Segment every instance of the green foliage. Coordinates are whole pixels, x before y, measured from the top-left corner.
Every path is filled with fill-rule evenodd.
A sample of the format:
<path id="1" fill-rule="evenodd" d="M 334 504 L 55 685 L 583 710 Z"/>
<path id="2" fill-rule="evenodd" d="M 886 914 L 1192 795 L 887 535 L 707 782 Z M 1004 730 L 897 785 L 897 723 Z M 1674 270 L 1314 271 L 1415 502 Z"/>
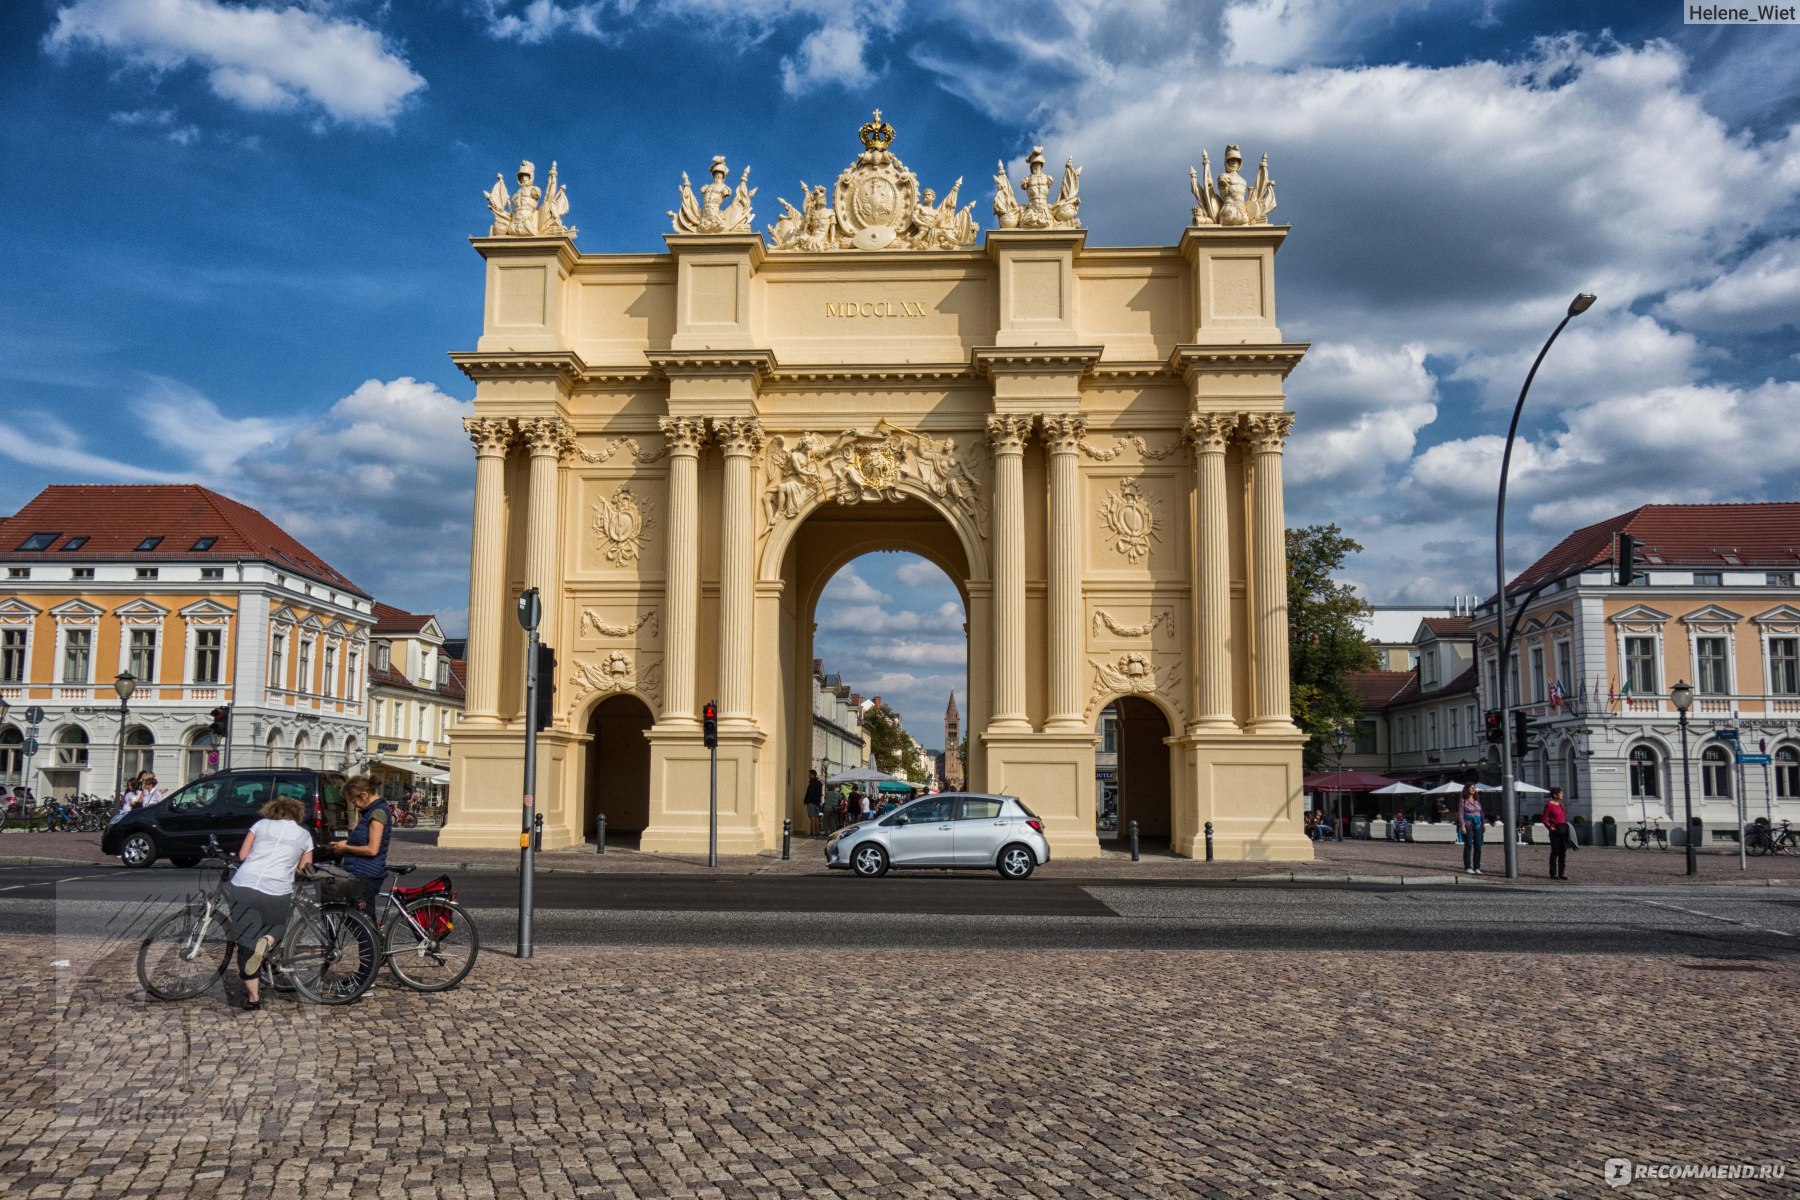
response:
<path id="1" fill-rule="evenodd" d="M 901 772 L 909 768 L 908 757 L 909 743 L 902 728 L 899 715 L 884 704 L 871 706 L 863 715 L 863 727 L 870 732 L 873 765 L 875 769 L 892 774 Z"/>
<path id="2" fill-rule="evenodd" d="M 1354 735 L 1361 703 L 1345 678 L 1347 673 L 1374 669 L 1377 660 L 1357 621 L 1368 607 L 1350 586 L 1334 579 L 1348 555 L 1361 551 L 1361 545 L 1345 535 L 1335 523 L 1287 530 L 1291 704 L 1294 722 L 1311 737 L 1305 755 L 1309 771 L 1325 764 L 1332 729 L 1340 724 Z"/>

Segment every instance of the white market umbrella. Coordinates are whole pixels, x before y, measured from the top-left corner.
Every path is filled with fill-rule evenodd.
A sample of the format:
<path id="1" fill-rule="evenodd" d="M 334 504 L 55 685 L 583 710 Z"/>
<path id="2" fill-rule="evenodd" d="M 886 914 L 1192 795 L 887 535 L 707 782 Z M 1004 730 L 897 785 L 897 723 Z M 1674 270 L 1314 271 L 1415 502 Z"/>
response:
<path id="1" fill-rule="evenodd" d="M 1379 795 L 1425 794 L 1425 789 L 1402 782 L 1396 782 L 1387 786 L 1373 790 L 1370 794 Z"/>
<path id="2" fill-rule="evenodd" d="M 1438 795 L 1458 794 L 1462 790 L 1463 784 L 1451 781 L 1426 790 L 1425 794 Z"/>
<path id="3" fill-rule="evenodd" d="M 1519 781 L 1515 781 L 1514 786 L 1515 793 L 1526 794 L 1548 794 L 1548 789 L 1543 788 L 1526 782 Z"/>
<path id="4" fill-rule="evenodd" d="M 828 785 L 891 782 L 903 782 L 900 777 L 869 768 L 855 768 L 828 777 L 824 782 Z"/>

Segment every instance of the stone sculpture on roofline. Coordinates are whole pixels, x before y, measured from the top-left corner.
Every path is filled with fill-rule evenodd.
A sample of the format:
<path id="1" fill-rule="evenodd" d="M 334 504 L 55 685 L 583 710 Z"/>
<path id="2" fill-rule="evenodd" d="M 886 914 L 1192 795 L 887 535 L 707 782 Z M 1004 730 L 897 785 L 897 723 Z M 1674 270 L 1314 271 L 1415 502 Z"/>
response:
<path id="1" fill-rule="evenodd" d="M 545 188 L 541 191 L 534 184 L 534 163 L 522 161 L 516 175 L 518 190 L 509 197 L 502 175 L 497 174 L 495 184 L 484 194 L 494 218 L 488 237 L 576 237 L 577 229 L 564 224 L 563 219 L 570 211 L 565 189 L 557 182 L 557 164 L 553 161 Z"/>
<path id="2" fill-rule="evenodd" d="M 740 233 L 753 231 L 754 215 L 749 204 L 756 191 L 747 184 L 749 168 L 744 168 L 735 192 L 725 181 L 728 170 L 725 156 L 715 155 L 710 166 L 710 181 L 700 188 L 698 202 L 686 172 L 682 173 L 680 209 L 669 213 L 676 233 L 695 234 Z"/>
<path id="3" fill-rule="evenodd" d="M 1022 205 L 1013 189 L 1003 162 L 999 166 L 996 176 L 995 216 L 1001 229 L 1081 229 L 1078 217 L 1080 168 L 1075 166 L 1071 158 L 1066 161 L 1057 200 L 1053 205 L 1049 200 L 1049 191 L 1053 181 L 1044 168 L 1045 160 L 1042 146 L 1034 146 L 1027 160 L 1028 172 L 1019 182 L 1026 199 Z"/>
<path id="4" fill-rule="evenodd" d="M 1268 215 L 1276 206 L 1273 180 L 1269 177 L 1267 153 L 1262 156 L 1254 185 L 1247 185 L 1238 170 L 1243 158 L 1236 144 L 1227 146 L 1225 154 L 1225 171 L 1214 181 L 1206 151 L 1201 152 L 1204 178 L 1190 166 L 1190 185 L 1196 204 L 1193 210 L 1193 225 L 1243 226 L 1268 224 Z"/>

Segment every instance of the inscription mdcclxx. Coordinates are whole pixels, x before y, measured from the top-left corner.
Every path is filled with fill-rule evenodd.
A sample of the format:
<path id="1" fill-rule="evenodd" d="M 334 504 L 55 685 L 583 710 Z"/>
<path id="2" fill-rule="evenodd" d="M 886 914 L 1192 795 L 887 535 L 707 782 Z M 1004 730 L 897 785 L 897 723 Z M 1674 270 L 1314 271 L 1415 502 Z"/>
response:
<path id="1" fill-rule="evenodd" d="M 856 318 L 920 318 L 927 315 L 926 305 L 923 301 L 903 300 L 887 301 L 845 301 L 824 303 L 827 317 Z"/>

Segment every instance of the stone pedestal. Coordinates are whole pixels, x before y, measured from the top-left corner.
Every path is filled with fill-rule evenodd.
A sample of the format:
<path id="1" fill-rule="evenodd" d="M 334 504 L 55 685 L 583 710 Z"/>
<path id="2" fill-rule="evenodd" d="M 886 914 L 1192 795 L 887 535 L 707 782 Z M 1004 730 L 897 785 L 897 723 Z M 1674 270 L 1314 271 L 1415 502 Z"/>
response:
<path id="1" fill-rule="evenodd" d="M 1043 821 L 1054 859 L 1098 857 L 1095 764 L 1096 736 L 1089 734 L 1016 733 L 1003 729 L 992 729 L 980 737 L 986 749 L 988 769 L 987 791 L 1017 797 Z"/>
<path id="2" fill-rule="evenodd" d="M 650 798 L 650 823 L 642 835 L 639 848 L 647 853 L 705 854 L 708 843 L 710 753 L 696 728 L 650 730 L 652 794 Z M 722 855 L 756 854 L 768 849 L 779 837 L 771 834 L 764 805 L 758 803 L 754 784 L 765 736 L 757 730 L 721 730 L 718 749 L 718 852 Z"/>
<path id="3" fill-rule="evenodd" d="M 1227 861 L 1310 861 L 1314 856 L 1312 842 L 1305 836 L 1302 755 L 1305 736 L 1265 734 L 1256 737 L 1192 732 L 1170 740 L 1179 749 L 1182 778 L 1179 785 L 1191 800 L 1176 809 L 1171 848 L 1178 856 L 1205 857 L 1204 825 L 1213 822 L 1215 859 Z"/>

